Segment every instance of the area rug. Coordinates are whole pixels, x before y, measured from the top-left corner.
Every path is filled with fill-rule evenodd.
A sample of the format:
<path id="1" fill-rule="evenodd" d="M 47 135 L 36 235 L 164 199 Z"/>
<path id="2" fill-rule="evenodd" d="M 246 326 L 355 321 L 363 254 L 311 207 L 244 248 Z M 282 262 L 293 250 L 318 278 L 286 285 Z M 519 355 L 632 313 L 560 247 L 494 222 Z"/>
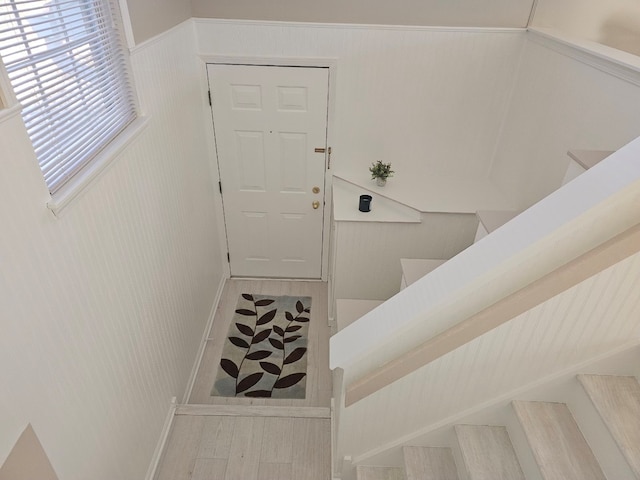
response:
<path id="1" fill-rule="evenodd" d="M 240 397 L 284 398 L 305 399 L 306 388 L 307 350 L 311 303 L 311 297 L 275 296 L 247 294 L 243 293 L 239 298 L 224 346 L 220 363 L 211 396 Z"/>

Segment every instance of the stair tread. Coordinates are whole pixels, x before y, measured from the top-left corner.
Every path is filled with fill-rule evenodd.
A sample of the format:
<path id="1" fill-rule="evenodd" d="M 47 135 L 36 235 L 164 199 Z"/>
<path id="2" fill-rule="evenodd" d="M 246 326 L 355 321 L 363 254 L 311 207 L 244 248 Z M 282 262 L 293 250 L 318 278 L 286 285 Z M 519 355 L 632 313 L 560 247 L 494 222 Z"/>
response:
<path id="1" fill-rule="evenodd" d="M 505 427 L 499 426 L 456 425 L 455 430 L 462 455 L 470 480 L 526 480 L 518 461 L 509 436 Z"/>
<path id="2" fill-rule="evenodd" d="M 579 375 L 578 378 L 629 464 L 635 475 L 640 479 L 640 384 L 635 377 L 627 376 L 593 375 Z"/>
<path id="3" fill-rule="evenodd" d="M 403 469 L 398 467 L 363 466 L 357 466 L 356 470 L 357 474 L 357 480 L 405 480 Z"/>
<path id="4" fill-rule="evenodd" d="M 438 447 L 424 447 L 410 446 L 408 447 L 403 447 L 403 453 L 406 476 L 407 480 L 458 480 L 458 475 L 453 455 L 450 448 Z"/>
<path id="5" fill-rule="evenodd" d="M 542 475 L 545 480 L 607 480 L 566 404 L 558 403 L 513 401 L 513 407 L 524 431 Z"/>

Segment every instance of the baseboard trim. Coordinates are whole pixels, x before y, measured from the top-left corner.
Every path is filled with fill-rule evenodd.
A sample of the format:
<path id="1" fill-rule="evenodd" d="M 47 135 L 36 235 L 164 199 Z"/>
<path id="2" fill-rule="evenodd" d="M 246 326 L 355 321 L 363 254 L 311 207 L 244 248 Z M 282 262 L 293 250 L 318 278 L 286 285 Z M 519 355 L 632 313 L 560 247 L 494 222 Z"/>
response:
<path id="1" fill-rule="evenodd" d="M 332 478 L 335 480 L 337 477 L 341 476 L 341 471 L 339 476 L 336 466 L 336 453 L 337 449 L 336 440 L 336 425 L 334 413 L 335 413 L 335 398 L 331 397 L 330 418 L 330 428 L 331 448 L 330 453 Z"/>
<path id="2" fill-rule="evenodd" d="M 161 431 L 160 437 L 150 463 L 149 468 L 145 477 L 145 480 L 152 480 L 155 478 L 157 471 L 159 465 L 173 424 L 173 420 L 175 417 L 176 405 L 177 407 L 176 397 L 172 397 L 168 413 Z"/>
<path id="3" fill-rule="evenodd" d="M 207 416 L 223 416 L 266 417 L 281 417 L 310 418 L 329 419 L 331 416 L 330 408 L 326 407 L 292 407 L 241 405 L 199 405 L 180 405 L 176 407 L 175 414 L 180 415 Z"/>
<path id="4" fill-rule="evenodd" d="M 257 281 L 276 282 L 280 281 L 293 282 L 302 282 L 317 283 L 324 281 L 320 278 L 301 278 L 279 277 L 262 277 L 240 276 L 231 276 L 230 279 L 235 280 Z"/>
<path id="5" fill-rule="evenodd" d="M 222 296 L 223 289 L 226 283 L 227 277 L 223 276 L 220 281 L 218 287 L 212 306 L 207 324 L 204 331 L 194 365 L 188 381 L 186 390 L 181 403 L 186 404 L 191 395 L 195 382 L 199 367 L 203 357 L 206 346 L 212 327 L 216 311 Z"/>

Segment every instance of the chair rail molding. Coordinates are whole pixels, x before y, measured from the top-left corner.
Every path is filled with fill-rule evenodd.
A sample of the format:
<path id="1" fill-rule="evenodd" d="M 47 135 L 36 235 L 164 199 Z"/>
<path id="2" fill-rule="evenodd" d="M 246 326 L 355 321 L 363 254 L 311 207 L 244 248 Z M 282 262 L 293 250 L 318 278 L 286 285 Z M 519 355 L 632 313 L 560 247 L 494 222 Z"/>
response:
<path id="1" fill-rule="evenodd" d="M 579 39 L 566 35 L 552 29 L 529 27 L 528 32 L 528 37 L 531 41 L 616 77 L 640 86 L 640 61 L 637 56 L 591 41 Z"/>

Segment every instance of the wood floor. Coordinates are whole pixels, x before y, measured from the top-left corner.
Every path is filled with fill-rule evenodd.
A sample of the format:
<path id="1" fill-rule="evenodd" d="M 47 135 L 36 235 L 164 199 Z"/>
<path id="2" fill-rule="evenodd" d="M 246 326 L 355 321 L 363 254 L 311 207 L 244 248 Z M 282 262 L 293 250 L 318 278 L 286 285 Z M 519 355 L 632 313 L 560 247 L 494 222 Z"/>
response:
<path id="1" fill-rule="evenodd" d="M 309 418 L 201 416 L 179 415 L 175 420 L 171 434 L 158 475 L 156 480 L 294 480 L 330 480 L 330 419 Z"/>
<path id="2" fill-rule="evenodd" d="M 331 375 L 328 367 L 329 333 L 327 314 L 327 284 L 319 282 L 301 282 L 266 280 L 261 281 L 231 279 L 226 282 L 192 392 L 187 405 L 179 406 L 167 444 L 156 475 L 155 480 L 327 480 L 331 478 L 330 453 L 330 428 Z M 312 300 L 309 334 L 306 399 L 271 399 L 216 397 L 210 395 L 225 340 L 240 293 L 275 295 L 311 296 Z"/>

